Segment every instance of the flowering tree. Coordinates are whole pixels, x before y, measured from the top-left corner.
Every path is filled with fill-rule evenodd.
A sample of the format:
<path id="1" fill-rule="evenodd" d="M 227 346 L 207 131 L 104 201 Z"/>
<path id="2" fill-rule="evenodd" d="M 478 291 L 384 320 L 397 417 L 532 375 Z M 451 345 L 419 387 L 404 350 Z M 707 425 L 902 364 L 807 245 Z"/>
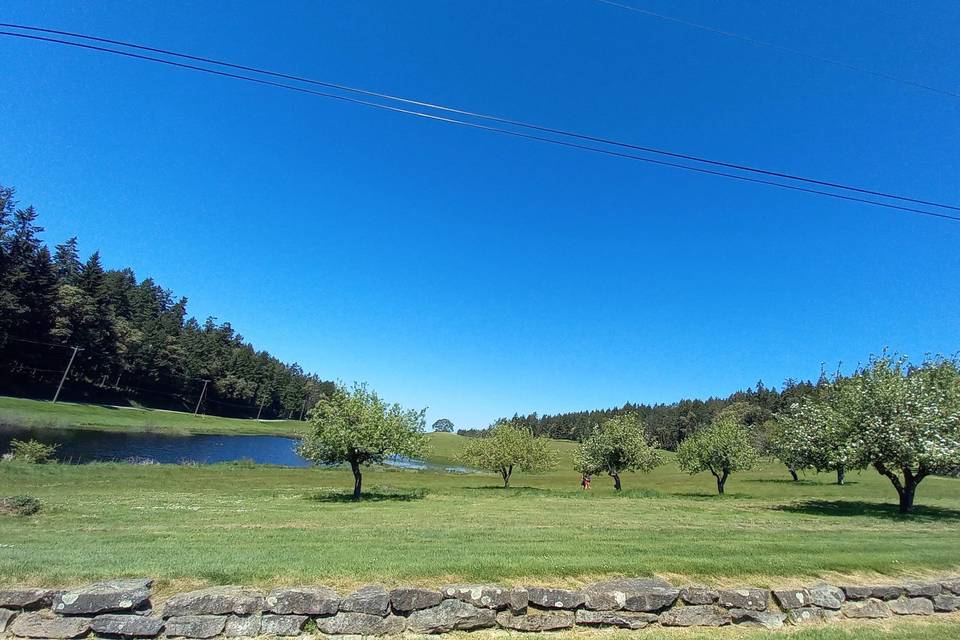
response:
<path id="1" fill-rule="evenodd" d="M 931 358 L 912 368 L 904 357 L 894 357 L 884 353 L 848 378 L 837 377 L 831 383 L 831 392 L 820 398 L 794 406 L 791 417 L 786 423 L 784 437 L 801 448 L 818 441 L 843 454 L 850 469 L 871 466 L 891 481 L 899 496 L 899 508 L 902 513 L 909 513 L 913 508 L 917 486 L 929 475 L 957 475 L 960 471 L 960 371 L 956 360 Z"/>
<path id="2" fill-rule="evenodd" d="M 723 494 L 726 481 L 731 473 L 752 468 L 758 459 L 758 455 L 752 439 L 746 429 L 730 417 L 723 417 L 684 440 L 677 449 L 677 460 L 681 469 L 692 474 L 708 471 L 716 478 L 718 493 Z"/>
<path id="3" fill-rule="evenodd" d="M 590 474 L 605 472 L 613 479 L 616 492 L 621 490 L 621 481 L 620 474 L 626 471 L 635 471 L 648 472 L 663 463 L 662 457 L 648 438 L 643 423 L 635 412 L 619 415 L 595 427 L 592 432 L 580 446 L 575 459 L 575 467 L 581 474 Z"/>
<path id="4" fill-rule="evenodd" d="M 547 439 L 534 436 L 531 431 L 516 427 L 511 421 L 501 420 L 493 425 L 486 434 L 467 443 L 458 459 L 467 465 L 498 472 L 504 481 L 504 488 L 508 488 L 513 471 L 517 469 L 528 472 L 537 472 L 551 469 L 556 466 L 556 460 L 549 448 Z"/>
<path id="5" fill-rule="evenodd" d="M 382 464 L 388 455 L 413 456 L 419 455 L 425 445 L 425 409 L 420 411 L 406 410 L 396 404 L 387 404 L 373 391 L 362 384 L 355 384 L 351 390 L 338 384 L 332 393 L 323 397 L 311 411 L 309 419 L 312 429 L 303 439 L 297 451 L 301 456 L 318 464 L 350 464 L 355 479 L 353 499 L 360 500 L 362 483 L 361 465 Z"/>

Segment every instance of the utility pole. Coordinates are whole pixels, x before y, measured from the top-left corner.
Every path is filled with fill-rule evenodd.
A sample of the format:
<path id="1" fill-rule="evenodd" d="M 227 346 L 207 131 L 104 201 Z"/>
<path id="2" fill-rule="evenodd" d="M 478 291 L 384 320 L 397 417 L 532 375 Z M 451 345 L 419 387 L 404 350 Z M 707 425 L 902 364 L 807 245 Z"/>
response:
<path id="1" fill-rule="evenodd" d="M 194 415 L 197 415 L 202 401 L 204 397 L 205 393 L 209 380 L 203 379 L 203 387 L 195 409 Z"/>
<path id="2" fill-rule="evenodd" d="M 308 399 L 304 398 L 302 409 L 301 411 L 299 421 L 303 421 L 307 400 Z"/>
<path id="3" fill-rule="evenodd" d="M 52 401 L 55 404 L 57 401 L 63 385 L 66 379 L 76 355 L 79 351 L 83 349 L 76 347 L 72 347 L 72 353 L 66 368 L 63 374 L 59 384 Z"/>

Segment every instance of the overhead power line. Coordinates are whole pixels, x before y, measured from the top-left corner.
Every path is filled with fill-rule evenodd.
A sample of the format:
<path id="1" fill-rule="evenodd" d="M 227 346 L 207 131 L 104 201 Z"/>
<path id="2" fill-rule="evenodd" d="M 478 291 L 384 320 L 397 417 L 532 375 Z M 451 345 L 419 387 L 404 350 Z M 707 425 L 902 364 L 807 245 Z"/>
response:
<path id="1" fill-rule="evenodd" d="M 774 49 L 816 61 L 890 81 L 960 99 L 960 93 L 940 88 L 912 80 L 907 79 L 835 59 L 737 33 L 684 19 L 611 0 L 595 0 L 600 3 L 701 30 L 742 41 L 755 46 Z"/>
<path id="2" fill-rule="evenodd" d="M 310 89 L 303 87 L 122 50 L 42 36 L 0 30 L 1 35 L 64 45 L 118 55 L 126 57 L 254 83 L 441 122 L 623 158 L 705 174 L 824 196 L 955 221 L 960 221 L 958 216 L 812 188 L 667 161 L 496 127 L 358 98 Z M 467 111 L 306 78 L 133 44 L 67 32 L 4 23 L 0 23 L 0 27 L 11 27 L 64 35 L 158 53 L 251 72 L 349 91 L 472 117 L 619 147 L 633 149 L 753 173 L 890 199 L 960 211 L 958 206 L 913 198 L 739 165 L 635 145 Z"/>

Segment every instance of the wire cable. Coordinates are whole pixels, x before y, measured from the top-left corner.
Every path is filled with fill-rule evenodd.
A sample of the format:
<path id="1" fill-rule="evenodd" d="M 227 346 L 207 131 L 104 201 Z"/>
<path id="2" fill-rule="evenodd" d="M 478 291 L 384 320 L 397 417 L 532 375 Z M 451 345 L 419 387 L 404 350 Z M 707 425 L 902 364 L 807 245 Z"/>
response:
<path id="1" fill-rule="evenodd" d="M 378 103 L 370 101 L 242 75 L 125 51 L 53 38 L 12 32 L 0 31 L 0 35 L 59 44 L 119 55 L 131 58 L 155 62 L 171 66 L 293 91 L 437 121 L 581 150 L 704 174 L 727 178 L 751 183 L 762 184 L 794 191 L 814 194 L 896 210 L 960 222 L 960 216 L 957 216 L 816 189 L 781 183 L 775 181 L 697 167 L 606 149 L 495 127 Z M 960 209 L 949 205 L 936 205 L 954 209 Z"/>

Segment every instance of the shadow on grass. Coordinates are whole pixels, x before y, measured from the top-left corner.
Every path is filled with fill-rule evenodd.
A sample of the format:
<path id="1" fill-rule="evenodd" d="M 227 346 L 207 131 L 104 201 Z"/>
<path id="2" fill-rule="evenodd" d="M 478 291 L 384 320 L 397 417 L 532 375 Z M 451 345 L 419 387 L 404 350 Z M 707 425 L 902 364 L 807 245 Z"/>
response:
<path id="1" fill-rule="evenodd" d="M 468 491 L 481 491 L 498 492 L 507 495 L 515 496 L 526 495 L 556 495 L 559 493 L 555 490 L 532 487 L 512 487 L 506 488 L 501 485 L 490 485 L 470 487 L 463 487 Z"/>
<path id="2" fill-rule="evenodd" d="M 912 514 L 901 514 L 897 504 L 851 501 L 809 500 L 775 507 L 776 510 L 809 515 L 840 517 L 862 516 L 907 521 L 960 521 L 960 510 L 942 507 L 915 505 Z"/>
<path id="3" fill-rule="evenodd" d="M 388 488 L 376 488 L 362 492 L 360 503 L 367 502 L 410 502 L 423 499 L 429 493 L 424 489 L 403 490 Z M 355 503 L 352 491 L 338 490 L 329 490 L 310 495 L 306 499 L 314 502 L 325 503 Z"/>
<path id="4" fill-rule="evenodd" d="M 791 485 L 800 486 L 850 486 L 859 484 L 859 482 L 854 480 L 846 480 L 844 485 L 837 485 L 835 481 L 827 481 L 803 478 L 799 480 L 795 481 L 789 478 L 784 479 L 762 478 L 755 478 L 751 479 L 744 479 L 743 482 L 754 483 L 762 483 L 782 485 L 787 486 Z"/>

